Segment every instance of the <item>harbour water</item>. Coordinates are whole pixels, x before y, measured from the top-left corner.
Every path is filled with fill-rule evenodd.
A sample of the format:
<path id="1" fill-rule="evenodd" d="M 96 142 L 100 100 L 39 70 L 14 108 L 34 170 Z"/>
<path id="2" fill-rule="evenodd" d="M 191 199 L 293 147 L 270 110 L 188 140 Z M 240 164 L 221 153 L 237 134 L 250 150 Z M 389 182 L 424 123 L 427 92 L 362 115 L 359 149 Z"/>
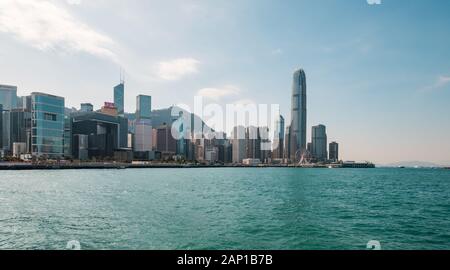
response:
<path id="1" fill-rule="evenodd" d="M 0 171 L 0 249 L 64 249 L 69 240 L 78 240 L 83 249 L 298 249 L 330 250 L 343 249 L 365 249 L 368 241 L 375 240 L 380 241 L 383 249 L 405 250 L 412 249 L 450 249 L 450 170 L 438 169 L 305 169 L 282 168 L 205 168 L 201 169 L 147 169 L 101 170 Z"/>

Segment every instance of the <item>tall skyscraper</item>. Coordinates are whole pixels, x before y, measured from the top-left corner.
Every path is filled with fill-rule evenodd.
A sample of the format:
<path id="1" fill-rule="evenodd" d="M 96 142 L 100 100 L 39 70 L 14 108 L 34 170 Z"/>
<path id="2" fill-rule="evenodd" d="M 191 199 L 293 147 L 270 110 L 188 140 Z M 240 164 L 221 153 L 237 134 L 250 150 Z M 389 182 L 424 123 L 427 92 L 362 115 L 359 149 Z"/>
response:
<path id="1" fill-rule="evenodd" d="M 329 160 L 334 161 L 334 162 L 339 161 L 339 144 L 336 142 L 331 142 L 329 145 Z"/>
<path id="2" fill-rule="evenodd" d="M 152 139 L 153 131 L 151 121 L 151 96 L 139 95 L 136 99 L 136 118 L 135 123 L 134 146 L 134 152 L 147 152 L 152 151 Z"/>
<path id="3" fill-rule="evenodd" d="M 276 128 L 273 141 L 273 158 L 278 159 L 282 159 L 284 154 L 284 147 L 285 127 L 285 121 L 284 117 L 280 115 L 279 119 L 276 120 L 275 125 Z"/>
<path id="4" fill-rule="evenodd" d="M 9 151 L 11 143 L 10 138 L 11 133 L 10 128 L 10 110 L 17 108 L 17 87 L 15 86 L 4 85 L 0 85 L 0 103 L 3 108 L 3 113 L 0 113 L 0 117 L 2 117 L 2 149 Z"/>
<path id="5" fill-rule="evenodd" d="M 136 119 L 151 119 L 152 108 L 151 104 L 152 100 L 152 97 L 151 96 L 143 95 L 138 95 L 136 101 Z"/>
<path id="6" fill-rule="evenodd" d="M 234 127 L 234 129 L 232 133 L 232 162 L 236 164 L 238 164 L 242 163 L 245 158 L 246 154 L 246 141 L 245 139 L 246 135 L 246 131 L 245 127 L 241 126 L 237 126 L 239 127 Z"/>
<path id="7" fill-rule="evenodd" d="M 64 124 L 65 102 L 64 98 L 62 97 L 55 96 L 42 93 L 31 93 L 32 101 L 32 155 L 38 157 L 59 158 L 63 157 L 64 151 Z"/>
<path id="8" fill-rule="evenodd" d="M 291 128 L 291 141 L 290 143 L 291 147 L 290 151 L 291 161 L 295 161 L 297 152 L 306 150 L 307 116 L 307 95 L 306 76 L 304 71 L 301 69 L 295 72 L 293 76 L 292 95 Z"/>
<path id="9" fill-rule="evenodd" d="M 123 116 L 124 114 L 124 95 L 125 87 L 124 82 L 121 82 L 120 84 L 114 87 L 114 103 L 116 108 L 117 108 L 119 116 Z"/>
<path id="10" fill-rule="evenodd" d="M 327 160 L 328 156 L 327 147 L 327 140 L 326 127 L 323 125 L 319 125 L 317 126 L 313 126 L 312 129 L 312 156 L 318 160 L 319 161 L 323 161 Z"/>

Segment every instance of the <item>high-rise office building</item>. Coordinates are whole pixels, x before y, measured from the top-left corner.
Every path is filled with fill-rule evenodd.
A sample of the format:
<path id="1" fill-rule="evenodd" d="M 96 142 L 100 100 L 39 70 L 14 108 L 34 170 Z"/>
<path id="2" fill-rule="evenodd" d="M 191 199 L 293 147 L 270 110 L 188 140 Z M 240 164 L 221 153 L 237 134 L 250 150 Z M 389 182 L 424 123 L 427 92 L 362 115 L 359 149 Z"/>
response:
<path id="1" fill-rule="evenodd" d="M 323 125 L 319 125 L 317 126 L 313 126 L 312 129 L 312 156 L 319 161 L 326 161 L 328 157 L 327 150 L 327 140 L 326 127 Z"/>
<path id="2" fill-rule="evenodd" d="M 261 136 L 260 131 L 258 127 L 251 126 L 246 129 L 246 135 L 245 139 L 246 145 L 246 154 L 245 158 L 248 159 L 260 159 L 261 161 Z"/>
<path id="3" fill-rule="evenodd" d="M 10 116 L 10 149 L 13 149 L 13 143 L 25 143 L 26 147 L 26 152 L 29 153 L 31 148 L 31 112 L 23 109 L 13 109 L 9 112 Z"/>
<path id="4" fill-rule="evenodd" d="M 152 151 L 152 134 L 153 136 L 151 121 L 151 96 L 139 95 L 136 99 L 136 108 L 134 134 L 134 152 L 148 152 Z"/>
<path id="5" fill-rule="evenodd" d="M 236 164 L 241 164 L 246 157 L 246 141 L 245 139 L 246 135 L 246 131 L 245 127 L 241 126 L 237 126 L 239 127 L 234 127 L 232 135 L 232 162 Z"/>
<path id="6" fill-rule="evenodd" d="M 152 108 L 151 103 L 152 102 L 152 98 L 151 96 L 143 95 L 138 95 L 136 99 L 136 119 L 151 119 Z"/>
<path id="7" fill-rule="evenodd" d="M 164 154 L 169 155 L 176 155 L 177 143 L 176 141 L 172 135 L 171 130 L 171 126 L 166 124 L 163 125 L 158 128 L 157 127 L 156 146 L 156 150 L 160 152 L 164 155 Z"/>
<path id="8" fill-rule="evenodd" d="M 72 156 L 72 138 L 73 140 L 72 132 L 73 118 L 72 118 L 70 113 L 66 113 L 64 117 L 64 157 L 67 158 L 71 158 Z"/>
<path id="9" fill-rule="evenodd" d="M 329 160 L 336 162 L 339 161 L 339 144 L 336 142 L 331 142 L 329 145 Z"/>
<path id="10" fill-rule="evenodd" d="M 121 82 L 120 84 L 114 87 L 114 103 L 119 115 L 122 116 L 124 115 L 124 103 L 125 87 L 124 82 Z"/>
<path id="11" fill-rule="evenodd" d="M 32 107 L 32 155 L 38 157 L 59 158 L 63 157 L 64 151 L 64 120 L 65 102 L 64 98 L 43 93 L 31 93 Z"/>
<path id="12" fill-rule="evenodd" d="M 8 85 L 0 85 L 0 103 L 3 107 L 3 111 L 0 115 L 2 118 L 2 148 L 8 152 L 10 150 L 11 142 L 10 137 L 11 133 L 10 128 L 10 115 L 9 111 L 13 109 L 17 108 L 17 87 Z"/>
<path id="13" fill-rule="evenodd" d="M 294 162 L 296 158 L 298 151 L 302 151 L 306 150 L 307 116 L 307 95 L 306 76 L 304 71 L 301 69 L 295 72 L 293 76 L 292 95 L 291 127 L 291 132 L 290 153 L 291 161 Z"/>
<path id="14" fill-rule="evenodd" d="M 0 85 L 0 102 L 3 106 L 3 110 L 10 110 L 16 108 L 17 108 L 17 87 L 15 86 L 4 85 Z"/>
<path id="15" fill-rule="evenodd" d="M 275 132 L 273 142 L 273 158 L 278 159 L 282 159 L 284 154 L 284 147 L 285 127 L 285 121 L 284 117 L 280 115 L 280 117 L 276 120 L 275 125 Z"/>

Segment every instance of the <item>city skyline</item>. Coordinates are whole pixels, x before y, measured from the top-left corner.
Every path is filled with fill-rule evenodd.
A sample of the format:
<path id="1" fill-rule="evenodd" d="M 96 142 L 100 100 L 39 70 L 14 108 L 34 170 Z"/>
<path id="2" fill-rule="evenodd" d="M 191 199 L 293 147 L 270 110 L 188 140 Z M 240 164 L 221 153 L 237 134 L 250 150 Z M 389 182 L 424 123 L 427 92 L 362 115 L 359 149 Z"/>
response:
<path id="1" fill-rule="evenodd" d="M 183 2 L 171 14 L 177 19 L 171 22 L 156 15 L 158 11 L 169 11 L 170 4 L 132 2 L 125 5 L 112 1 L 106 5 L 100 2 L 83 1 L 78 5 L 70 5 L 63 1 L 42 1 L 30 5 L 22 1 L 3 1 L 0 11 L 0 56 L 7 64 L 0 67 L 0 83 L 18 85 L 19 96 L 38 91 L 66 97 L 68 107 L 77 106 L 81 103 L 92 102 L 97 109 L 105 101 L 112 101 L 111 87 L 119 81 L 120 66 L 126 71 L 127 92 L 125 99 L 125 111 L 134 112 L 135 96 L 141 94 L 153 96 L 154 108 L 164 108 L 181 102 L 186 103 L 193 102 L 193 96 L 199 93 L 216 103 L 250 102 L 261 103 L 268 102 L 281 104 L 281 113 L 290 124 L 290 79 L 294 70 L 299 67 L 305 68 L 308 78 L 308 139 L 313 125 L 324 124 L 331 131 L 329 141 L 338 141 L 343 147 L 340 154 L 345 158 L 360 160 L 371 160 L 380 164 L 410 160 L 429 161 L 441 164 L 450 164 L 450 143 L 445 139 L 450 130 L 448 123 L 449 108 L 445 104 L 449 97 L 449 64 L 439 59 L 448 59 L 449 37 L 440 33 L 450 24 L 444 13 L 449 7 L 449 3 L 444 1 L 425 3 L 418 1 L 385 1 L 380 5 L 368 5 L 365 0 L 344 2 L 327 2 L 328 17 L 320 12 L 324 8 L 313 1 L 292 2 L 298 7 L 296 15 L 281 4 L 265 1 L 257 5 L 251 1 L 238 5 L 219 1 L 216 6 L 203 2 Z M 49 36 L 36 37 L 32 34 L 41 28 L 40 24 L 34 25 L 25 32 L 23 26 L 36 19 L 27 9 L 26 4 L 38 10 L 53 6 L 53 12 L 42 12 L 40 16 L 52 25 L 61 21 L 68 24 L 67 31 L 75 31 L 75 37 L 93 37 L 83 44 L 71 43 L 69 37 L 62 35 L 60 39 Z M 17 5 L 24 7 L 22 25 L 13 25 L 8 19 L 17 9 Z M 357 15 L 361 25 L 356 26 L 344 17 L 350 12 Z M 258 14 L 244 18 L 250 7 L 258 9 Z M 419 15 L 422 10 L 433 10 L 433 18 Z M 186 35 L 175 29 L 181 23 L 186 26 Z M 144 31 L 151 22 L 157 22 L 150 32 Z M 287 23 L 276 21 L 283 13 Z M 132 26 L 134 38 L 125 31 Z M 213 33 L 220 26 L 222 37 Z M 307 13 L 316 14 L 316 24 Z M 265 16 L 273 25 L 262 23 Z M 394 38 L 401 31 L 402 40 Z M 414 32 L 409 24 L 413 17 Z M 206 20 L 214 27 L 203 25 Z M 244 42 L 236 42 L 238 35 Z M 242 32 L 237 35 L 238 24 Z M 82 28 L 75 25 L 82 22 Z"/>

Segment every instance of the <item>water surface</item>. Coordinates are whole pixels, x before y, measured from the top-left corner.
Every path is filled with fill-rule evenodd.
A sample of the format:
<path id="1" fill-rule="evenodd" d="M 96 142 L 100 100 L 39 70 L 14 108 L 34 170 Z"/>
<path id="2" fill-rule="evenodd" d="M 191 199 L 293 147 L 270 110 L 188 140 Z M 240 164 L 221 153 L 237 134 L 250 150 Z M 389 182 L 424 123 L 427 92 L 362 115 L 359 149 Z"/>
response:
<path id="1" fill-rule="evenodd" d="M 414 169 L 342 169 L 238 168 L 206 168 L 202 169 L 143 169 L 107 170 L 15 171 L 0 171 L 0 249 L 64 249 L 68 240 L 78 240 L 84 249 L 364 249 L 368 240 L 379 240 L 384 249 L 450 249 L 450 170 Z"/>

